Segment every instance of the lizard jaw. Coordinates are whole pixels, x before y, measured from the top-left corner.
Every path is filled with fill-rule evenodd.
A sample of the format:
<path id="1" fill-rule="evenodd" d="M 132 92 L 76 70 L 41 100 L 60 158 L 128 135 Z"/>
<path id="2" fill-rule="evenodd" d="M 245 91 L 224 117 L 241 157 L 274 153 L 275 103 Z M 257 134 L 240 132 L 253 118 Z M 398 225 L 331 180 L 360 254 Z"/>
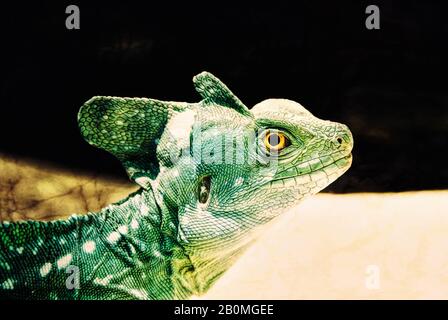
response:
<path id="1" fill-rule="evenodd" d="M 335 153 L 323 156 L 297 164 L 287 169 L 277 172 L 277 178 L 272 180 L 265 187 L 277 189 L 280 188 L 299 187 L 300 189 L 307 188 L 313 188 L 317 185 L 321 190 L 337 179 L 350 168 L 352 161 L 352 154 L 349 152 L 345 152 L 341 155 L 338 155 L 338 157 L 334 157 Z M 317 191 L 312 193 L 317 193 Z"/>

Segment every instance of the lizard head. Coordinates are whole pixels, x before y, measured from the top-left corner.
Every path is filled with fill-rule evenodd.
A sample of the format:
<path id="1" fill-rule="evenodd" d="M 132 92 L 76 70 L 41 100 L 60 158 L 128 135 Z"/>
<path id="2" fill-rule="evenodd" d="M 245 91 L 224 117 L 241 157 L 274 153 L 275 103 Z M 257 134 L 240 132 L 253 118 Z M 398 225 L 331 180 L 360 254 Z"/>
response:
<path id="1" fill-rule="evenodd" d="M 352 134 L 345 125 L 317 118 L 298 103 L 283 99 L 268 99 L 256 105 L 250 110 L 221 82 L 210 73 L 202 73 L 194 78 L 194 83 L 203 100 L 198 103 L 165 102 L 149 99 L 96 97 L 88 101 L 81 110 L 79 116 L 81 131 L 88 142 L 111 152 L 122 161 L 130 177 L 149 192 L 153 192 L 163 216 L 162 228 L 182 250 L 181 268 L 185 278 L 189 273 L 196 287 L 195 292 L 204 292 L 217 276 L 227 269 L 239 254 L 252 242 L 267 223 L 287 209 L 296 205 L 307 196 L 317 193 L 342 175 L 351 165 Z"/>

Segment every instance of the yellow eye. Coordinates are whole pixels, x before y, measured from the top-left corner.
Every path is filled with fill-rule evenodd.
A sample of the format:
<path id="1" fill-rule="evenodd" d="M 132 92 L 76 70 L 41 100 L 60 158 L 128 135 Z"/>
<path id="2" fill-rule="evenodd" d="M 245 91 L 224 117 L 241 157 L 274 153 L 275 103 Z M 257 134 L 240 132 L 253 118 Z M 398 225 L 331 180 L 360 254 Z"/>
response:
<path id="1" fill-rule="evenodd" d="M 267 149 L 271 151 L 279 151 L 291 144 L 290 143 L 290 142 L 286 135 L 278 131 L 270 132 L 271 131 L 267 132 L 264 139 L 264 143 Z"/>

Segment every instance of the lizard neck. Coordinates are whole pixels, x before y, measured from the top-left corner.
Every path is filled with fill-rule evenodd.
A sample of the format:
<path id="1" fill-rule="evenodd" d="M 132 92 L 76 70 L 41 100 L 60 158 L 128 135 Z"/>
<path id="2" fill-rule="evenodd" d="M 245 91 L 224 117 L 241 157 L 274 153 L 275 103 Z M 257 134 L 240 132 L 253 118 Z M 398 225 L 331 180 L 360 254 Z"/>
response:
<path id="1" fill-rule="evenodd" d="M 244 240 L 239 241 L 234 245 L 227 244 L 219 248 L 213 248 L 209 251 L 199 250 L 185 242 L 179 234 L 178 208 L 174 200 L 166 196 L 165 192 L 156 192 L 155 199 L 157 206 L 160 211 L 160 233 L 163 238 L 163 244 L 160 251 L 164 253 L 167 263 L 166 267 L 170 269 L 172 273 L 170 279 L 170 283 L 172 284 L 173 298 L 184 299 L 194 296 L 201 296 L 207 291 L 224 272 L 228 270 L 242 253 L 251 243 L 253 239 L 247 238 Z"/>
<path id="2" fill-rule="evenodd" d="M 129 256 L 132 260 L 132 269 L 137 270 L 142 279 L 139 283 L 142 290 L 148 294 L 143 298 L 158 299 L 172 299 L 174 294 L 174 289 L 171 277 L 172 273 L 171 264 L 171 255 L 167 245 L 168 238 L 163 234 L 161 229 L 162 223 L 162 218 L 160 210 L 154 198 L 152 190 L 145 190 L 142 189 L 130 195 L 125 199 L 102 210 L 109 210 L 114 218 L 113 224 L 117 226 L 128 226 L 130 230 L 129 235 L 126 239 L 126 246 L 130 248 Z M 111 236 L 106 234 L 106 238 Z"/>
<path id="3" fill-rule="evenodd" d="M 131 228 L 134 227 L 133 236 L 129 238 L 134 244 L 133 260 L 135 264 L 144 270 L 148 282 L 146 286 L 150 297 L 157 299 L 185 299 L 199 292 L 194 279 L 192 264 L 182 245 L 177 240 L 178 221 L 175 209 L 169 207 L 168 203 L 157 201 L 151 188 L 148 190 L 139 190 L 122 201 L 115 204 L 110 208 L 104 208 L 111 210 L 114 216 L 122 220 L 119 224 L 128 224 Z M 125 218 L 129 212 L 132 216 L 130 223 L 129 218 Z"/>

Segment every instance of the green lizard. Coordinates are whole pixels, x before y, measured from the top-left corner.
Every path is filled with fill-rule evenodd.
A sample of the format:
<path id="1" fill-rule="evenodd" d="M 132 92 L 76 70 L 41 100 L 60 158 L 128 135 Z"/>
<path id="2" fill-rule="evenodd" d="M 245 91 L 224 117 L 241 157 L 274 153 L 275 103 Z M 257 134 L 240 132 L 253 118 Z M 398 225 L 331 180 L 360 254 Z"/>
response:
<path id="1" fill-rule="evenodd" d="M 318 119 L 298 103 L 283 99 L 268 99 L 256 105 L 250 110 L 222 83 L 210 73 L 203 72 L 193 78 L 195 87 L 203 99 L 198 103 L 166 102 L 152 99 L 140 98 L 94 97 L 81 106 L 78 118 L 81 133 L 90 144 L 112 153 L 122 162 L 130 178 L 142 187 L 122 201 L 103 208 L 100 212 L 72 216 L 66 220 L 49 221 L 3 222 L 0 226 L 0 296 L 4 298 L 49 299 L 181 299 L 203 294 L 254 240 L 267 223 L 308 196 L 317 193 L 342 175 L 351 165 L 352 136 L 346 125 Z"/>

